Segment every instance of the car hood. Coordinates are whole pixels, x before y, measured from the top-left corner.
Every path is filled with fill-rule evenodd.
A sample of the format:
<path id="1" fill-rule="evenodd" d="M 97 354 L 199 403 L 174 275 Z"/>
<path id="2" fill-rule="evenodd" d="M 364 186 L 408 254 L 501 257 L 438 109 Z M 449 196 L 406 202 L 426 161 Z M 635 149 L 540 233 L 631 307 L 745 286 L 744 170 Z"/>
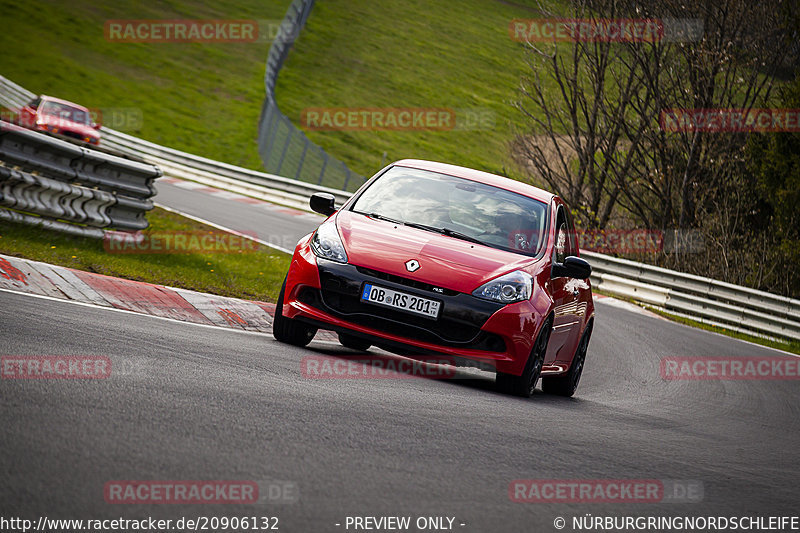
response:
<path id="1" fill-rule="evenodd" d="M 466 293 L 470 293 L 484 283 L 498 276 L 531 264 L 536 260 L 527 256 L 471 243 L 451 237 L 371 218 L 349 211 L 341 211 L 334 217 L 351 264 L 428 283 L 440 287 Z M 409 260 L 416 260 L 419 264 L 418 270 L 411 272 L 405 267 Z"/>
<path id="2" fill-rule="evenodd" d="M 87 125 L 62 118 L 49 115 L 38 115 L 37 122 L 58 128 L 61 130 L 65 130 L 73 132 L 85 137 L 98 138 L 100 135 L 95 129 Z"/>

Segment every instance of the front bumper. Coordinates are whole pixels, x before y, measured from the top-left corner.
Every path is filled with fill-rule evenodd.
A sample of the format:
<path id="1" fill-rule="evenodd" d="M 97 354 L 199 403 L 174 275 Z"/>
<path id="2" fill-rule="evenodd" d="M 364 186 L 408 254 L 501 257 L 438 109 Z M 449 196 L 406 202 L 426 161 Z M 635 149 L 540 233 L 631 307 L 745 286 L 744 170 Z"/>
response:
<path id="1" fill-rule="evenodd" d="M 337 263 L 317 258 L 304 242 L 296 250 L 287 280 L 283 312 L 286 317 L 303 321 L 320 328 L 349 333 L 367 339 L 375 346 L 414 357 L 420 357 L 445 354 L 478 366 L 518 375 L 522 373 L 542 319 L 528 301 L 505 305 L 476 298 L 472 295 L 435 287 L 423 282 L 353 265 Z M 361 302 L 360 296 L 365 282 L 442 302 L 440 315 L 436 320 Z"/>

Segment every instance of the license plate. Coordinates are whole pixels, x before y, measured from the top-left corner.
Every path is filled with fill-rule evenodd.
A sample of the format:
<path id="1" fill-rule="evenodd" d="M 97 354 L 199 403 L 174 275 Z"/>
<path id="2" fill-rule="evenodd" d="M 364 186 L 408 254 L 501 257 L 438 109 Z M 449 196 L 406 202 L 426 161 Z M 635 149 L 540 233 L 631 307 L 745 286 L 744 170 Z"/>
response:
<path id="1" fill-rule="evenodd" d="M 441 302 L 393 290 L 388 288 L 376 286 L 371 284 L 365 284 L 362 292 L 361 301 L 379 305 L 412 313 L 435 319 L 438 317 Z"/>

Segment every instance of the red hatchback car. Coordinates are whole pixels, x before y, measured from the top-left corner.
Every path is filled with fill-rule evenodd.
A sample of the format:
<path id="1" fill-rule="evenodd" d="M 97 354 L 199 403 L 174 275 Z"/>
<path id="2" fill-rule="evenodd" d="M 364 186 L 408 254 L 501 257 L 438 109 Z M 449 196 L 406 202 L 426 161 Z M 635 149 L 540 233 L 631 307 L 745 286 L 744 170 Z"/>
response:
<path id="1" fill-rule="evenodd" d="M 64 100 L 42 95 L 36 98 L 19 110 L 18 122 L 21 126 L 35 130 L 44 131 L 96 145 L 99 145 L 101 137 L 99 130 L 100 126 L 92 121 L 90 112 L 86 107 Z"/>
<path id="2" fill-rule="evenodd" d="M 332 194 L 317 193 L 311 197 L 311 208 L 330 217 L 298 244 L 278 300 L 273 327 L 275 340 L 300 346 L 308 344 L 318 329 L 335 330 L 344 346 L 362 351 L 374 345 L 418 360 L 444 354 L 454 362 L 496 371 L 498 389 L 525 397 L 531 396 L 541 375 L 543 391 L 572 397 L 580 379 L 593 325 L 594 307 L 589 278 L 592 267 L 580 257 L 568 208 L 559 197 L 529 185 L 492 174 L 451 165 L 417 160 L 403 160 L 388 166 L 375 175 L 337 211 Z"/>

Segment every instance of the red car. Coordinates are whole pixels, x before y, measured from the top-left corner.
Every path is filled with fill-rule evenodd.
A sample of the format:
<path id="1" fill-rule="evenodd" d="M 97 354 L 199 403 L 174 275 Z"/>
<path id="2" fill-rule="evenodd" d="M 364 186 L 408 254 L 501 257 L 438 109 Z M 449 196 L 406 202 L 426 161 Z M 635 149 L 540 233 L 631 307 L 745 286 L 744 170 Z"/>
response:
<path id="1" fill-rule="evenodd" d="M 373 345 L 417 359 L 444 354 L 454 362 L 496 371 L 498 389 L 529 398 L 541 375 L 543 391 L 572 397 L 580 379 L 593 326 L 594 306 L 589 279 L 591 266 L 579 256 L 569 210 L 558 196 L 526 184 L 492 174 L 451 165 L 417 160 L 402 160 L 378 172 L 337 211 L 332 194 L 316 193 L 311 198 L 311 208 L 330 217 L 298 243 L 278 300 L 273 327 L 275 340 L 299 346 L 308 344 L 318 329 L 335 330 L 343 346 L 362 351 Z"/>
<path id="2" fill-rule="evenodd" d="M 21 126 L 31 129 L 43 131 L 75 139 L 95 145 L 99 145 L 101 137 L 99 130 L 100 126 L 92 121 L 90 112 L 87 108 L 71 102 L 43 95 L 34 99 L 19 111 L 18 122 Z"/>

